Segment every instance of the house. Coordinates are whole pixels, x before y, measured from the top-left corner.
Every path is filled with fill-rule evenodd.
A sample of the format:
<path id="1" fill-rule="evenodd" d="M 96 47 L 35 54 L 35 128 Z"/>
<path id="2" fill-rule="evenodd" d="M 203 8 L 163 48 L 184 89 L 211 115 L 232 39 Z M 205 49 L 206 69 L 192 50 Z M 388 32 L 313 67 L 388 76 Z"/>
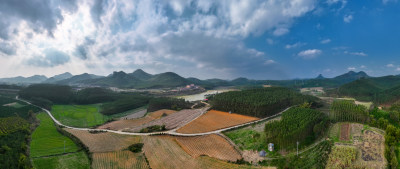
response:
<path id="1" fill-rule="evenodd" d="M 273 150 L 274 152 L 274 144 L 273 143 L 269 143 L 268 146 L 268 150 L 272 152 Z"/>

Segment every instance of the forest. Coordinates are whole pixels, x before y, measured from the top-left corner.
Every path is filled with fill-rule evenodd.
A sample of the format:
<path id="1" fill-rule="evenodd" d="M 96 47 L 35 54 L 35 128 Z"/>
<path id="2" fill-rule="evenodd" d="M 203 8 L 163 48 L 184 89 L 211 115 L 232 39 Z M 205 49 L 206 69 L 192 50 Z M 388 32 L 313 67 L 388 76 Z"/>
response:
<path id="1" fill-rule="evenodd" d="M 0 168 L 31 168 L 32 166 L 29 159 L 28 150 L 28 143 L 32 130 L 31 126 L 35 123 L 34 113 L 41 110 L 31 105 L 27 105 L 18 102 L 14 99 L 0 96 L 0 146 Z M 19 103 L 12 106 L 4 106 L 4 104 L 9 104 L 11 103 Z"/>
<path id="2" fill-rule="evenodd" d="M 267 88 L 262 88 L 252 89 L 240 91 L 234 91 L 218 94 L 209 98 L 213 109 L 241 114 L 246 115 L 262 118 L 273 115 L 283 110 L 288 107 L 306 102 L 311 103 L 313 107 L 320 106 L 319 99 L 313 96 L 303 95 L 293 90 L 287 88 L 279 87 L 271 87 Z"/>
<path id="3" fill-rule="evenodd" d="M 291 149 L 296 147 L 296 143 L 297 141 L 303 146 L 311 144 L 316 138 L 322 134 L 329 125 L 329 121 L 326 115 L 316 110 L 308 108 L 298 107 L 294 107 L 283 113 L 280 121 L 274 121 L 265 125 L 266 141 L 269 143 L 273 143 L 281 149 Z"/>
<path id="4" fill-rule="evenodd" d="M 366 107 L 362 105 L 356 105 L 353 100 L 335 100 L 332 104 L 331 106 L 330 117 L 334 120 L 338 122 L 345 121 L 357 122 L 364 123 L 368 122 L 369 118 L 369 113 Z"/>

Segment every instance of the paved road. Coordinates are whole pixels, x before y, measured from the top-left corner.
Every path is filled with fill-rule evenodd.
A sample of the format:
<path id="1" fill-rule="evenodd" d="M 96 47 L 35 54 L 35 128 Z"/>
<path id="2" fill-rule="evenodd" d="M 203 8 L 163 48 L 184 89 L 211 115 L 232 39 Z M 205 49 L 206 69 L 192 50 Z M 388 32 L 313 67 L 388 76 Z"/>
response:
<path id="1" fill-rule="evenodd" d="M 292 107 L 289 107 L 275 115 L 264 118 L 259 120 L 246 123 L 234 126 L 221 129 L 213 131 L 201 133 L 189 134 L 178 133 L 175 131 L 179 129 L 179 128 L 185 126 L 183 125 L 181 126 L 172 130 L 162 132 L 144 133 L 139 133 L 127 132 L 119 131 L 104 129 L 98 129 L 82 128 L 78 128 L 65 125 L 60 122 L 55 118 L 54 117 L 49 110 L 33 104 L 28 101 L 21 99 L 17 96 L 16 99 L 18 100 L 37 107 L 41 109 L 46 112 L 57 125 L 67 128 L 76 130 L 93 131 L 105 131 L 118 134 L 129 135 L 145 136 L 154 135 L 162 135 L 183 136 L 200 136 L 204 135 L 217 134 L 222 132 L 225 131 L 249 125 L 263 121 L 269 120 L 281 115 L 284 112 L 291 108 Z M 202 108 L 203 113 L 202 114 L 206 113 L 209 107 L 207 106 L 206 108 Z M 186 123 L 187 124 L 194 120 L 198 118 L 198 117 Z"/>

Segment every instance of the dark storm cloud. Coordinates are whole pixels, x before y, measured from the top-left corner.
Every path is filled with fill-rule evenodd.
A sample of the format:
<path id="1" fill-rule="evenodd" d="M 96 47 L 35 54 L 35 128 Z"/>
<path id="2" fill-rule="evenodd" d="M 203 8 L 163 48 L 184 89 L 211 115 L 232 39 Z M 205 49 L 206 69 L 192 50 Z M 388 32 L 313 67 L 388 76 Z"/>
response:
<path id="1" fill-rule="evenodd" d="M 81 44 L 76 46 L 75 48 L 75 52 L 74 54 L 81 59 L 85 60 L 89 57 L 88 54 L 88 50 L 89 50 L 88 48 L 96 42 L 92 39 L 88 37 L 86 37 L 84 42 Z"/>
<path id="2" fill-rule="evenodd" d="M 5 54 L 8 55 L 15 55 L 16 53 L 16 48 L 8 43 L 2 42 L 0 44 L 0 52 Z"/>
<path id="3" fill-rule="evenodd" d="M 47 31 L 48 34 L 51 35 L 56 26 L 63 21 L 63 17 L 61 14 L 61 9 L 71 12 L 75 12 L 77 8 L 76 0 L 63 0 L 59 1 L 43 0 L 0 0 L 0 37 L 3 39 L 8 39 L 10 31 L 9 30 L 10 25 L 18 23 L 22 20 L 26 21 L 32 29 L 36 32 L 40 32 Z"/>
<path id="4" fill-rule="evenodd" d="M 66 63 L 70 61 L 70 57 L 66 53 L 59 51 L 55 49 L 46 49 L 44 52 L 44 56 L 37 56 L 30 59 L 26 62 L 29 66 L 30 65 L 41 67 L 52 67 L 65 64 Z"/>

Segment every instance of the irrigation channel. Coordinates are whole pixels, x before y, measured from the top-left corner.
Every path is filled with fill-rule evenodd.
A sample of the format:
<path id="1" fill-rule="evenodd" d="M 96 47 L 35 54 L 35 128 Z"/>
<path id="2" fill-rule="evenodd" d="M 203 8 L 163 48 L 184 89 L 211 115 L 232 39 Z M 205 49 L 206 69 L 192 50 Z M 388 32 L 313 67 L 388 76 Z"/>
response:
<path id="1" fill-rule="evenodd" d="M 62 127 L 76 130 L 93 131 L 108 132 L 125 135 L 147 136 L 154 135 L 161 135 L 182 136 L 200 136 L 214 134 L 218 134 L 224 131 L 230 130 L 246 126 L 264 121 L 270 120 L 276 117 L 281 115 L 284 112 L 290 109 L 292 107 L 289 107 L 282 111 L 272 116 L 242 124 L 221 129 L 208 132 L 200 133 L 189 134 L 177 133 L 176 130 L 195 120 L 207 112 L 207 110 L 211 107 L 207 106 L 205 108 L 199 109 L 202 111 L 201 115 L 182 125 L 174 129 L 166 131 L 161 132 L 143 133 L 139 133 L 129 132 L 119 131 L 104 129 L 79 128 L 65 125 L 60 122 L 55 118 L 54 117 L 49 110 L 33 104 L 28 101 L 21 99 L 17 96 L 16 95 L 16 100 L 18 100 L 34 106 L 39 108 L 46 112 L 56 124 Z"/>

